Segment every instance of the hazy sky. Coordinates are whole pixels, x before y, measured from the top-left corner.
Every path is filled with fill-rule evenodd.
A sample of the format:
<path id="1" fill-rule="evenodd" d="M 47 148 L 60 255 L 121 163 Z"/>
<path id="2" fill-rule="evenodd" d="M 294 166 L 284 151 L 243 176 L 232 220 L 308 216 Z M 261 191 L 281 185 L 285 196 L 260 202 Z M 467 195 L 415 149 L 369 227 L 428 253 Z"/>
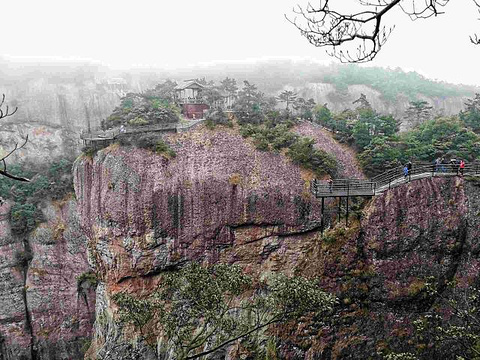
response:
<path id="1" fill-rule="evenodd" d="M 307 5 L 305 0 L 155 0 L 124 1 L 120 0 L 15 0 L 2 2 L 0 54 L 12 57 L 40 57 L 79 58 L 95 60 L 116 68 L 124 68 L 136 65 L 167 67 L 180 67 L 215 61 L 238 61 L 246 59 L 288 57 L 313 59 L 324 62 L 336 61 L 327 56 L 324 50 L 312 47 L 284 17 L 284 13 L 291 14 L 291 8 L 297 4 Z M 480 47 L 470 44 L 468 36 L 477 30 L 480 36 L 480 17 L 471 0 L 452 1 L 445 8 L 445 14 L 436 18 L 411 22 L 407 16 L 398 12 L 385 19 L 396 27 L 390 39 L 372 65 L 415 70 L 429 77 L 450 82 L 480 85 L 480 72 L 478 66 L 480 55 Z M 344 3 L 355 0 L 330 0 Z"/>

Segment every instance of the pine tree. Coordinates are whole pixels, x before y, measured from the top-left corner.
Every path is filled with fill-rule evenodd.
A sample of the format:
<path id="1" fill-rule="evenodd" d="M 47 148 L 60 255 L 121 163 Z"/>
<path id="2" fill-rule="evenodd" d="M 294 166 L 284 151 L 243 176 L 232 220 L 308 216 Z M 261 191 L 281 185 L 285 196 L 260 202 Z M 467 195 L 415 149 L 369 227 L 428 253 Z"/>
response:
<path id="1" fill-rule="evenodd" d="M 406 111 L 406 118 L 408 123 L 413 125 L 413 127 L 419 126 L 422 123 L 430 118 L 431 118 L 431 111 L 433 107 L 428 105 L 428 102 L 424 101 L 411 101 L 409 106 Z"/>

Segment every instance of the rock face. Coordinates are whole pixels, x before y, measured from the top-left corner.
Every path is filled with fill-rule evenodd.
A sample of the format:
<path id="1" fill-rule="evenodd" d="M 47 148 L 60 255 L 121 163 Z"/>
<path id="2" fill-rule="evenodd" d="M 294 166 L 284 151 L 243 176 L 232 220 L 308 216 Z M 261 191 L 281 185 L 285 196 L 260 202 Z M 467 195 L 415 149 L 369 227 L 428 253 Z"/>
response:
<path id="1" fill-rule="evenodd" d="M 110 297 L 122 290 L 140 296 L 151 294 L 163 271 L 170 271 L 186 261 L 238 264 L 247 272 L 259 275 L 274 271 L 317 278 L 322 288 L 335 293 L 339 300 L 332 319 L 306 319 L 274 328 L 280 357 L 287 359 L 381 359 L 387 353 L 410 351 L 414 319 L 445 306 L 440 297 L 426 294 L 426 280 L 433 278 L 442 296 L 453 298 L 455 294 L 444 286 L 450 279 L 467 288 L 478 276 L 478 218 L 480 199 L 478 186 L 461 178 L 443 178 L 423 179 L 388 191 L 372 200 L 364 211 L 362 218 L 346 230 L 341 223 L 321 236 L 319 224 L 320 214 L 318 201 L 310 196 L 307 184 L 312 175 L 292 164 L 283 155 L 256 151 L 250 143 L 230 129 L 210 131 L 201 127 L 193 131 L 169 136 L 167 140 L 178 156 L 172 160 L 143 150 L 113 146 L 101 151 L 93 158 L 80 158 L 74 167 L 75 185 L 82 227 L 88 239 L 89 259 L 97 270 L 100 282 L 97 292 L 95 337 L 88 353 L 88 358 L 149 359 L 157 358 L 156 349 L 146 345 L 131 333 L 125 333 L 115 320 L 117 309 Z M 357 171 L 352 157 L 339 146 L 326 140 L 318 144 L 342 152 L 345 173 L 351 176 Z M 328 135 L 320 130 L 301 126 L 296 131 L 327 139 Z M 429 359 L 438 355 L 439 348 L 426 344 L 422 358 Z M 328 203 L 329 211 L 335 211 L 337 204 Z"/>
<path id="2" fill-rule="evenodd" d="M 346 145 L 340 144 L 335 140 L 333 138 L 331 133 L 324 128 L 308 122 L 303 122 L 294 128 L 294 131 L 300 135 L 314 139 L 316 144 L 315 146 L 320 148 L 330 154 L 333 154 L 337 160 L 338 165 L 340 172 L 340 177 L 347 178 L 364 179 L 365 177 L 356 161 L 354 161 L 356 155 L 354 151 Z"/>
<path id="3" fill-rule="evenodd" d="M 0 255 L 2 259 L 2 268 L 0 272 L 2 279 L 2 289 L 0 293 L 0 332 L 1 336 L 0 359 L 80 359 L 88 346 L 91 336 L 95 304 L 95 293 L 93 284 L 86 282 L 77 282 L 77 277 L 89 270 L 86 256 L 85 239 L 80 231 L 75 200 L 66 200 L 62 202 L 46 203 L 42 209 L 46 220 L 28 237 L 12 235 L 8 225 L 8 203 L 0 207 L 2 219 L 0 225 Z"/>
<path id="4" fill-rule="evenodd" d="M 201 127 L 190 132 L 169 136 L 168 141 L 177 154 L 176 158 L 170 160 L 143 150 L 112 147 L 98 153 L 93 159 L 83 157 L 75 166 L 75 189 L 79 205 L 82 227 L 88 232 L 90 257 L 102 280 L 101 291 L 97 291 L 97 313 L 113 315 L 108 300 L 113 293 L 146 281 L 153 287 L 156 275 L 182 262 L 190 260 L 211 263 L 220 261 L 237 262 L 254 268 L 258 266 L 275 269 L 288 268 L 300 254 L 297 248 L 305 245 L 299 239 L 317 234 L 319 227 L 319 206 L 310 194 L 308 181 L 313 174 L 302 170 L 280 154 L 259 151 L 232 129 L 211 131 Z M 104 344 L 109 327 L 104 322 L 102 326 L 97 323 L 96 349 L 103 349 L 96 356 L 102 357 L 108 351 L 116 347 L 114 343 Z M 341 153 L 342 147 L 337 145 L 336 150 Z M 351 165 L 354 158 L 348 158 Z"/>
<path id="5" fill-rule="evenodd" d="M 17 113 L 9 119 L 17 124 L 27 123 L 61 127 L 71 131 L 98 127 L 102 119 L 107 117 L 119 103 L 120 97 L 124 95 L 127 89 L 115 87 L 89 80 L 84 80 L 77 82 L 59 82 L 59 78 L 49 77 L 40 77 L 27 81 L 22 81 L 17 84 L 3 86 L 0 82 L 0 93 L 6 93 L 6 103 L 18 107 Z"/>
<path id="6" fill-rule="evenodd" d="M 320 358 L 345 359 L 363 359 L 366 355 L 379 359 L 391 352 L 415 352 L 414 320 L 428 314 L 448 314 L 449 310 L 441 298 L 454 299 L 456 290 L 447 290 L 446 283 L 455 281 L 463 286 L 471 286 L 478 277 L 478 260 L 476 255 L 478 246 L 478 230 L 479 190 L 459 177 L 424 179 L 390 190 L 374 199 L 367 208 L 359 229 L 330 234 L 332 240 L 316 246 L 314 259 L 308 272 L 320 278 L 323 286 L 335 292 L 340 300 L 339 319 L 333 321 L 330 327 L 321 331 L 322 336 L 313 347 Z M 447 358 L 455 358 L 448 345 L 440 352 L 440 345 L 431 343 L 423 344 L 421 359 L 431 359 L 442 353 Z M 426 282 L 432 280 L 439 290 L 439 294 L 428 296 Z"/>
<path id="7" fill-rule="evenodd" d="M 0 129 L 0 154 L 5 154 L 14 149 L 16 142 L 19 146 L 23 143 L 23 139 L 27 134 L 30 138 L 25 146 L 12 154 L 9 158 L 8 164 L 19 164 L 32 166 L 35 169 L 61 159 L 68 158 L 74 159 L 80 152 L 82 145 L 78 132 L 67 130 L 58 126 L 54 127 L 46 125 L 32 124 L 27 123 L 19 125 L 11 124 L 2 125 Z"/>

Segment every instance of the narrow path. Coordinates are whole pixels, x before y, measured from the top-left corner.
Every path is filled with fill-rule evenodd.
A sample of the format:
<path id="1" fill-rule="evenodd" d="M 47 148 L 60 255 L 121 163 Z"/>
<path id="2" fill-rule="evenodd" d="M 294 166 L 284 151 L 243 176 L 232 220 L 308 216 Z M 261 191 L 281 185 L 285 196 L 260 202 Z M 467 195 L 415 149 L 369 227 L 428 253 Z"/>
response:
<path id="1" fill-rule="evenodd" d="M 160 124 L 147 126 L 142 126 L 135 128 L 127 128 L 123 131 L 120 131 L 120 128 L 104 131 L 96 131 L 81 133 L 80 137 L 83 141 L 84 145 L 88 145 L 97 146 L 95 145 L 107 146 L 119 137 L 126 135 L 139 134 L 149 132 L 147 133 L 160 132 L 184 132 L 202 122 L 206 119 L 197 119 L 199 120 L 188 121 L 181 123 Z"/>

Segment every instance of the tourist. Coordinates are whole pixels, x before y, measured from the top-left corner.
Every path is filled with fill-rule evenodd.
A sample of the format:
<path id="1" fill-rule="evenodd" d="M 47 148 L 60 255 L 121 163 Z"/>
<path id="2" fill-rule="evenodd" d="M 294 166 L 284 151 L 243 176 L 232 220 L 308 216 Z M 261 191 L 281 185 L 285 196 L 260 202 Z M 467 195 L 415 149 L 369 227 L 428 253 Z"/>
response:
<path id="1" fill-rule="evenodd" d="M 437 158 L 435 161 L 435 172 L 439 172 L 440 170 L 440 168 L 441 158 Z"/>
<path id="2" fill-rule="evenodd" d="M 440 165 L 440 171 L 444 173 L 446 172 L 446 168 L 445 167 L 446 161 L 444 157 L 442 157 L 440 163 L 441 167 Z"/>
<path id="3" fill-rule="evenodd" d="M 459 166 L 461 175 L 462 177 L 464 173 L 465 163 L 463 159 L 461 161 L 460 159 L 460 164 Z"/>

